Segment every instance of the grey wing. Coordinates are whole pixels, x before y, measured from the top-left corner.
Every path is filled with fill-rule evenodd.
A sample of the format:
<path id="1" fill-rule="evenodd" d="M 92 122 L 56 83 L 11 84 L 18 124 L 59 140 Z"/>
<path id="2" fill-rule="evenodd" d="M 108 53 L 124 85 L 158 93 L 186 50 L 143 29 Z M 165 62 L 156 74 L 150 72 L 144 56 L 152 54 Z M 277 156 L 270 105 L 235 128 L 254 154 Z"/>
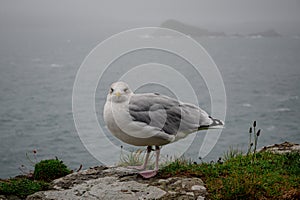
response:
<path id="1" fill-rule="evenodd" d="M 198 107 L 194 105 L 186 103 L 183 103 L 175 99 L 163 95 L 148 93 L 150 94 L 134 94 L 131 98 L 129 104 L 129 112 L 133 120 L 145 123 L 150 126 L 158 128 L 171 135 L 175 135 L 179 132 L 187 132 L 187 133 L 196 131 L 203 127 L 208 127 L 212 122 L 212 120 L 207 113 Z"/>

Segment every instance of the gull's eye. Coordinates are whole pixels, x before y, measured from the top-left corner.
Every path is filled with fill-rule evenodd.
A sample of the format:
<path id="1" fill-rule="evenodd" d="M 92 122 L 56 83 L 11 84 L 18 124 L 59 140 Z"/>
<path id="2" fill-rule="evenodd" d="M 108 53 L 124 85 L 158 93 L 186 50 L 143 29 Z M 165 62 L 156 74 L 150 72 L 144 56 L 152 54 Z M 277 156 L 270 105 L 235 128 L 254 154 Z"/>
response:
<path id="1" fill-rule="evenodd" d="M 113 93 L 114 89 L 112 88 L 110 88 L 110 94 Z"/>
<path id="2" fill-rule="evenodd" d="M 128 92 L 128 88 L 126 88 L 122 91 L 127 92 Z"/>

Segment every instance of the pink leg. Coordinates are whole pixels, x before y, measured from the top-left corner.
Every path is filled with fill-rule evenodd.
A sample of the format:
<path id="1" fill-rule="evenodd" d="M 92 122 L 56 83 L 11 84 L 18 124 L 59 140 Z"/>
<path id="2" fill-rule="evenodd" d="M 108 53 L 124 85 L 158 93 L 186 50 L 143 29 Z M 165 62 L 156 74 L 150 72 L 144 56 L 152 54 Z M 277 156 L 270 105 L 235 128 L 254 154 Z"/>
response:
<path id="1" fill-rule="evenodd" d="M 146 156 L 144 162 L 141 166 L 128 166 L 128 168 L 140 170 L 142 170 L 146 169 L 150 153 L 152 149 L 152 148 L 153 147 L 149 146 L 148 145 L 147 150 Z"/>
<path id="2" fill-rule="evenodd" d="M 159 146 L 156 146 L 156 157 L 155 166 L 154 170 L 150 170 L 142 171 L 139 173 L 143 178 L 149 178 L 153 177 L 157 174 L 159 169 L 159 164 L 158 166 L 159 160 L 160 150 Z"/>

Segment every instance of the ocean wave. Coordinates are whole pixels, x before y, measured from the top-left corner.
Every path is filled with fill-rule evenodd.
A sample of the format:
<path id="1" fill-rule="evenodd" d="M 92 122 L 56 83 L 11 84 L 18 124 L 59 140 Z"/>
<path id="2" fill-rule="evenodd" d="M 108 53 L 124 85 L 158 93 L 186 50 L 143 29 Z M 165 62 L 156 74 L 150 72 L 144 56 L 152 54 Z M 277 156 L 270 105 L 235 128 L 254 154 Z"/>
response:
<path id="1" fill-rule="evenodd" d="M 271 131 L 275 130 L 276 127 L 273 125 L 270 126 L 266 128 L 267 131 Z"/>
<path id="2" fill-rule="evenodd" d="M 282 98 L 281 98 L 277 101 L 283 102 L 293 100 L 297 100 L 300 98 L 296 95 L 294 96 L 286 96 Z"/>
<path id="3" fill-rule="evenodd" d="M 30 60 L 35 63 L 39 63 L 42 62 L 42 59 L 37 57 L 38 58 L 34 58 Z"/>
<path id="4" fill-rule="evenodd" d="M 65 65 L 60 64 L 56 64 L 54 63 L 49 66 L 55 68 L 63 67 Z"/>
<path id="5" fill-rule="evenodd" d="M 252 105 L 248 103 L 243 103 L 242 106 L 245 107 L 252 107 Z"/>
<path id="6" fill-rule="evenodd" d="M 278 108 L 273 111 L 278 112 L 287 112 L 291 111 L 291 109 L 287 108 Z"/>

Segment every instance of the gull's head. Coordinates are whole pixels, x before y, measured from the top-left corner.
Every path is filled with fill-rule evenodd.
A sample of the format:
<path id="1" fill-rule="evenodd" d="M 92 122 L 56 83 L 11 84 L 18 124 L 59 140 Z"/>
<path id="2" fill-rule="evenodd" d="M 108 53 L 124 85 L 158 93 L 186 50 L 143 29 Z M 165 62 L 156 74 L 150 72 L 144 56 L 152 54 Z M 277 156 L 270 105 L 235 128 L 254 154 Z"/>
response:
<path id="1" fill-rule="evenodd" d="M 116 82 L 112 84 L 109 90 L 109 92 L 107 96 L 107 100 L 118 103 L 126 101 L 128 101 L 130 96 L 132 93 L 132 92 L 127 84 L 123 82 Z"/>

